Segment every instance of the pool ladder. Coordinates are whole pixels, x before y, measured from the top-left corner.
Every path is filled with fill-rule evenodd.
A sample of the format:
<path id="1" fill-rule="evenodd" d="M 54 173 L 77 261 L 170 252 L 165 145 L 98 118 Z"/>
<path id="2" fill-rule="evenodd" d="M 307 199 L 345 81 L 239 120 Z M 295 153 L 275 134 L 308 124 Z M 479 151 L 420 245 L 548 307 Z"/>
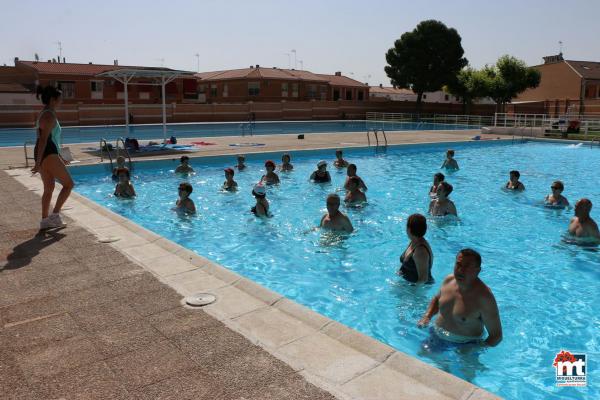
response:
<path id="1" fill-rule="evenodd" d="M 598 141 L 598 145 L 600 148 L 600 138 L 592 138 L 591 142 L 590 143 L 590 148 L 593 148 L 594 142 Z"/>
<path id="2" fill-rule="evenodd" d="M 370 135 L 371 131 L 373 132 L 375 139 L 376 143 L 376 147 L 379 147 L 379 140 L 378 133 L 379 131 L 383 134 L 384 144 L 387 148 L 388 142 L 387 144 L 387 139 L 385 131 L 383 128 L 379 128 L 373 127 L 375 128 L 367 128 L 367 132 L 368 146 L 371 146 L 370 141 Z"/>
<path id="3" fill-rule="evenodd" d="M 25 161 L 25 165 L 28 169 L 29 165 L 29 160 L 34 160 L 35 163 L 35 157 L 29 157 L 28 154 L 27 146 L 33 144 L 35 147 L 35 142 L 29 141 L 25 141 L 23 146 L 24 150 Z"/>
<path id="4" fill-rule="evenodd" d="M 100 138 L 100 153 L 101 163 L 104 159 L 104 153 L 105 151 L 110 162 L 110 167 L 111 171 L 114 169 L 112 156 L 110 150 L 108 146 L 108 142 L 104 138 Z M 119 142 L 123 143 L 122 144 L 123 150 L 128 159 L 129 165 L 129 170 L 132 172 L 133 166 L 130 154 L 126 146 L 125 145 L 124 138 L 120 137 L 116 139 L 115 149 L 117 158 L 119 155 Z"/>

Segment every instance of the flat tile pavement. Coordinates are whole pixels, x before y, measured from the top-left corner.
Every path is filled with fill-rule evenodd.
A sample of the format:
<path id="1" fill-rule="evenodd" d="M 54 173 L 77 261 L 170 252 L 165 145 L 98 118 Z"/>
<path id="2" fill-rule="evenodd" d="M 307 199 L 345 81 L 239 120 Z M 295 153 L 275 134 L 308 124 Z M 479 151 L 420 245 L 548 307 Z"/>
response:
<path id="1" fill-rule="evenodd" d="M 320 148 L 343 148 L 367 146 L 368 142 L 366 132 L 354 132 L 352 133 L 316 133 L 306 134 L 303 140 L 297 139 L 297 135 L 286 134 L 250 136 L 233 136 L 198 138 L 179 138 L 179 144 L 190 144 L 194 142 L 203 142 L 213 144 L 197 146 L 191 156 L 204 156 L 272 151 L 284 151 L 313 149 Z M 430 142 L 447 142 L 471 140 L 476 134 L 488 139 L 505 138 L 509 139 L 513 136 L 491 135 L 482 135 L 480 130 L 456 130 L 452 131 L 393 131 L 387 132 L 388 144 L 400 144 Z M 23 147 L 0 148 L 0 169 L 20 167 L 25 166 Z M 85 150 L 91 147 L 98 148 L 98 138 L 92 138 L 93 143 L 79 144 L 68 144 L 75 159 L 85 163 L 95 163 L 100 160 L 95 153 L 91 153 Z M 153 158 L 173 158 L 183 153 L 174 153 L 162 155 L 155 153 L 145 153 Z M 29 156 L 32 156 L 33 148 L 29 147 Z M 374 145 L 374 138 L 371 132 L 371 144 Z M 145 145 L 146 140 L 140 142 Z M 381 132 L 378 136 L 382 139 Z"/>
<path id="2" fill-rule="evenodd" d="M 181 306 L 179 295 L 110 246 L 98 242 L 92 234 L 73 223 L 63 230 L 42 233 L 38 232 L 40 198 L 0 170 L 0 279 L 0 397 L 8 399 L 220 399 L 335 399 L 332 395 L 307 382 L 294 370 L 201 310 L 190 310 Z"/>

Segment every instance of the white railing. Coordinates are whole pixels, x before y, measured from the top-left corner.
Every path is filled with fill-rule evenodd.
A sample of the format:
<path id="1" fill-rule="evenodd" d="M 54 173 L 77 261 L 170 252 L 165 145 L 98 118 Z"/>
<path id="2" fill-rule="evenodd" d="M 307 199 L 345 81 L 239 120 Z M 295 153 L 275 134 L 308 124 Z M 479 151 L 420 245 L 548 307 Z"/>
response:
<path id="1" fill-rule="evenodd" d="M 493 126 L 500 127 L 543 127 L 545 122 L 547 118 L 548 118 L 546 114 L 517 114 L 499 113 L 495 113 L 493 124 Z"/>
<path id="2" fill-rule="evenodd" d="M 495 113 L 493 126 L 498 127 L 521 128 L 541 128 L 542 132 L 548 131 L 557 130 L 563 133 L 567 132 L 570 122 L 575 121 L 579 121 L 579 132 L 587 136 L 589 132 L 600 132 L 600 114 L 574 114 L 552 117 L 545 114 L 521 114 Z"/>
<path id="3" fill-rule="evenodd" d="M 396 123 L 427 123 L 455 125 L 479 127 L 493 124 L 493 116 L 468 115 L 446 114 L 424 114 L 400 113 L 366 112 L 367 127 L 377 124 Z"/>

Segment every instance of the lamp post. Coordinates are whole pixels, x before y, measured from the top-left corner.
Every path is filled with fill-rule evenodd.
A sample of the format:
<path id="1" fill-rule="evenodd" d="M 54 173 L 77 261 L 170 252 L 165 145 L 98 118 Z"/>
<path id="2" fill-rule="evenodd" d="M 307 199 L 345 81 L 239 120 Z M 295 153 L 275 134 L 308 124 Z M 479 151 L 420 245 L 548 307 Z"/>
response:
<path id="1" fill-rule="evenodd" d="M 199 53 L 196 53 L 195 56 L 197 59 L 197 72 L 200 72 L 200 57 Z"/>

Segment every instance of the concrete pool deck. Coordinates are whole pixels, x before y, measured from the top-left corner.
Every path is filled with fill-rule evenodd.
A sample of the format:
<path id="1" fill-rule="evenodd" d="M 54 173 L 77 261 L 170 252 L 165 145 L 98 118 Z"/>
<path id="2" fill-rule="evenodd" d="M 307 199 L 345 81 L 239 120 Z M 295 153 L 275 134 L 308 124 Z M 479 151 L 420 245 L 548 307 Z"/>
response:
<path id="1" fill-rule="evenodd" d="M 496 397 L 481 389 L 307 309 L 125 219 L 76 194 L 68 202 L 64 213 L 74 221 L 66 230 L 36 237 L 41 181 L 23 169 L 0 173 L 0 180 L 6 189 L 0 197 L 5 213 L 0 217 L 3 239 L 0 280 L 3 295 L 0 307 L 3 375 L 0 379 L 0 389 L 16 398 L 32 398 L 38 395 L 93 398 L 98 397 L 107 397 L 260 399 L 281 398 L 397 399 L 421 397 L 429 399 L 491 399 Z M 191 310 L 181 306 L 181 297 L 201 291 L 217 295 L 218 301 L 200 310 Z M 440 137 L 421 136 L 420 142 L 469 140 L 473 133 L 448 134 L 436 132 Z M 269 151 L 295 149 L 289 145 L 275 143 L 252 150 Z M 349 147 L 337 138 L 329 138 L 321 147 Z M 116 240 L 110 244 L 98 243 L 98 238 Z M 22 388 L 15 383 L 22 379 L 29 384 Z M 405 137 L 410 142 L 419 138 Z"/>
<path id="2" fill-rule="evenodd" d="M 178 138 L 178 144 L 189 144 L 202 141 L 215 144 L 209 145 L 196 146 L 193 152 L 180 152 L 161 155 L 156 153 L 147 153 L 143 155 L 132 154 L 132 158 L 149 159 L 175 158 L 183 154 L 194 157 L 218 155 L 259 153 L 269 151 L 286 151 L 333 148 L 340 148 L 363 147 L 368 145 L 367 137 L 365 132 L 354 132 L 350 133 L 314 133 L 306 134 L 304 140 L 299 140 L 295 134 L 244 136 L 233 136 L 198 138 Z M 477 135 L 491 139 L 500 138 L 511 139 L 512 135 L 481 134 L 480 130 L 457 130 L 453 131 L 391 131 L 387 132 L 388 145 L 431 142 L 446 142 L 467 141 Z M 0 147 L 0 169 L 16 168 L 25 167 L 23 146 L 18 147 Z M 99 148 L 98 140 L 91 143 L 79 144 L 65 144 L 71 151 L 75 159 L 83 164 L 96 163 L 100 160 L 97 156 L 84 149 L 92 147 Z M 230 146 L 234 144 L 246 144 L 248 143 L 260 143 L 264 146 Z M 33 153 L 33 147 L 29 146 L 28 151 L 30 158 Z M 375 143 L 371 132 L 371 144 Z"/>

